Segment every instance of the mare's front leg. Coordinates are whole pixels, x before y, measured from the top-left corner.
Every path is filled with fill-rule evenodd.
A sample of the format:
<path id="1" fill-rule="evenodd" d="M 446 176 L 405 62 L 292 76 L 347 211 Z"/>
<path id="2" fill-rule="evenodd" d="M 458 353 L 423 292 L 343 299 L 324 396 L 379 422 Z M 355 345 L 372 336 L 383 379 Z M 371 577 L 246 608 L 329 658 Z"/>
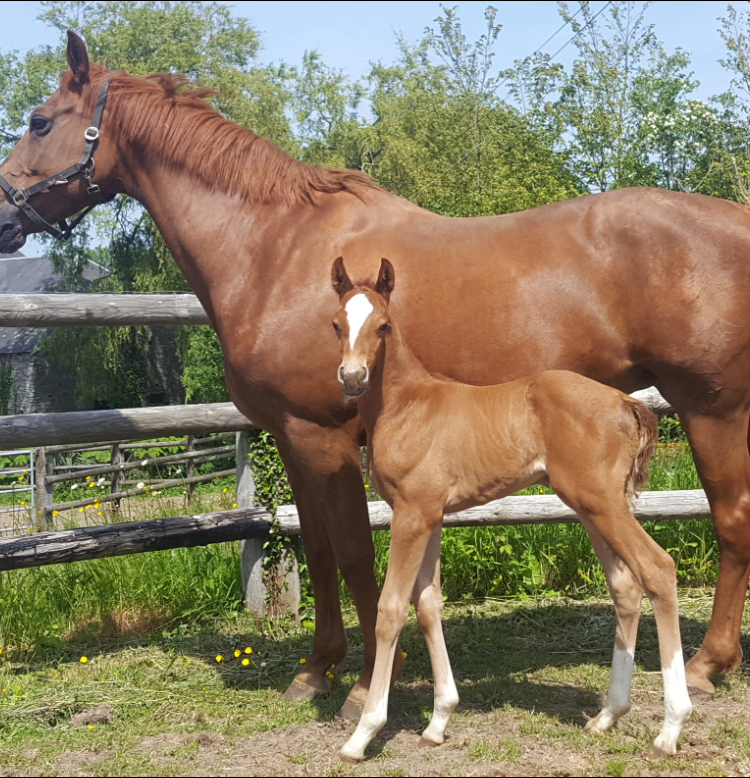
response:
<path id="1" fill-rule="evenodd" d="M 365 699 L 375 657 L 375 628 L 379 592 L 374 573 L 374 548 L 362 478 L 358 444 L 358 421 L 354 420 L 342 428 L 323 428 L 308 422 L 292 419 L 287 425 L 286 438 L 277 437 L 277 443 L 293 489 L 299 513 L 307 562 L 315 599 L 315 630 L 313 651 L 304 668 L 296 677 L 285 694 L 285 699 L 302 700 L 329 691 L 331 685 L 326 675 L 331 666 L 340 664 L 346 656 L 348 646 L 341 612 L 337 568 L 341 571 L 354 600 L 363 634 L 365 665 L 363 675 L 352 690 L 342 711 L 351 716 L 358 716 Z"/>
<path id="2" fill-rule="evenodd" d="M 425 637 L 430 654 L 434 678 L 434 709 L 432 718 L 422 737 L 422 743 L 431 746 L 442 745 L 445 740 L 445 733 L 449 720 L 459 701 L 458 693 L 453 676 L 442 627 L 443 600 L 440 579 L 441 538 L 442 526 L 440 525 L 433 531 L 417 578 L 412 597 L 419 625 Z"/>
<path id="3" fill-rule="evenodd" d="M 431 536 L 442 520 L 442 511 L 426 513 L 420 507 L 401 506 L 396 502 L 392 524 L 389 564 L 385 582 L 378 606 L 376 634 L 377 646 L 374 670 L 367 699 L 356 730 L 339 754 L 343 762 L 356 763 L 362 761 L 367 747 L 386 723 L 391 674 L 399 636 L 406 621 L 412 592 Z"/>

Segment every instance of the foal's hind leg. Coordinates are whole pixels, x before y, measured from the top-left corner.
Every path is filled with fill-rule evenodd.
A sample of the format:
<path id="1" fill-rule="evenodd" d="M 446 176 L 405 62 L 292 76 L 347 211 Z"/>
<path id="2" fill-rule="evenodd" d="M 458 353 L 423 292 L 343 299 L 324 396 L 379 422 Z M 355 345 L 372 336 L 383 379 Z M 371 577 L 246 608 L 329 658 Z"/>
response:
<path id="1" fill-rule="evenodd" d="M 616 556 L 593 525 L 587 525 L 587 529 L 594 549 L 603 567 L 615 608 L 617 622 L 610 683 L 606 705 L 597 716 L 587 723 L 586 729 L 598 732 L 606 732 L 624 715 L 630 710 L 634 654 L 642 603 L 643 589 L 634 578 L 630 570 L 620 558 Z"/>
<path id="2" fill-rule="evenodd" d="M 654 756 L 669 755 L 676 753 L 679 735 L 692 710 L 692 705 L 688 694 L 680 635 L 675 567 L 673 559 L 645 531 L 629 511 L 624 497 L 611 494 L 612 490 L 601 484 L 593 488 L 578 489 L 574 499 L 563 498 L 577 512 L 587 529 L 593 525 L 614 554 L 626 564 L 635 579 L 646 592 L 651 602 L 656 619 L 664 687 L 665 717 L 661 733 L 654 743 Z"/>
<path id="3" fill-rule="evenodd" d="M 429 725 L 422 735 L 422 742 L 427 745 L 442 745 L 445 740 L 445 732 L 451 715 L 455 709 L 459 700 L 442 629 L 443 600 L 440 582 L 441 526 L 438 526 L 434 531 L 427 548 L 414 588 L 412 597 L 419 625 L 425 637 L 430 654 L 434 678 L 434 712 Z"/>
<path id="4" fill-rule="evenodd" d="M 692 447 L 697 469 L 711 506 L 715 532 L 721 553 L 720 565 L 710 626 L 701 649 L 687 664 L 688 683 L 710 694 L 715 691 L 711 679 L 714 674 L 734 671 L 743 659 L 739 641 L 743 611 L 750 573 L 750 455 L 748 451 L 748 414 L 744 412 L 726 420 L 681 412 L 678 408 Z"/>

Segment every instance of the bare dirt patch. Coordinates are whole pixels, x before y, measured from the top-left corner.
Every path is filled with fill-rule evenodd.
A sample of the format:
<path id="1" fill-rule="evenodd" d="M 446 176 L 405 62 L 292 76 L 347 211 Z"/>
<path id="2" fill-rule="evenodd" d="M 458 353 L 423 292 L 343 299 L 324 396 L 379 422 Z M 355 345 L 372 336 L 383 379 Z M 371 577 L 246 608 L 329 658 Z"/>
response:
<path id="1" fill-rule="evenodd" d="M 164 735 L 142 739 L 138 748 L 148 753 L 154 764 L 166 765 L 182 776 L 308 776 L 312 775 L 399 776 L 486 775 L 491 776 L 660 775 L 750 775 L 750 734 L 747 703 L 743 694 L 726 693 L 698 706 L 684 732 L 681 751 L 676 758 L 655 762 L 646 756 L 664 717 L 660 681 L 650 672 L 637 678 L 633 709 L 613 732 L 599 737 L 582 730 L 588 711 L 569 709 L 555 716 L 508 707 L 484 711 L 460 709 L 449 727 L 449 738 L 443 747 L 427 749 L 420 746 L 420 721 L 404 722 L 398 712 L 398 688 L 394 695 L 394 718 L 378 738 L 362 765 L 351 767 L 339 763 L 338 751 L 354 729 L 352 724 L 339 720 L 299 724 L 260 733 L 232 744 L 219 735 Z M 179 749 L 195 743 L 199 758 L 179 759 Z M 431 703 L 426 685 L 420 684 L 426 706 Z"/>

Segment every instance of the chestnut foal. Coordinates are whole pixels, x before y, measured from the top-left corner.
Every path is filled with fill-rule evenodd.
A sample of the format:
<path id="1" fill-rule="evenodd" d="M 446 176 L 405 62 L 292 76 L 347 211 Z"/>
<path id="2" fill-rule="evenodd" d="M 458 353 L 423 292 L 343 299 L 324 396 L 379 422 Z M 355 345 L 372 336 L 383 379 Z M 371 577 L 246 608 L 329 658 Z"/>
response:
<path id="1" fill-rule="evenodd" d="M 449 718 L 459 701 L 441 628 L 440 550 L 442 515 L 504 497 L 532 484 L 547 483 L 579 516 L 602 564 L 615 605 L 617 623 L 611 682 L 605 707 L 586 727 L 597 732 L 607 731 L 629 708 L 635 644 L 643 591 L 648 594 L 656 617 L 665 695 L 665 721 L 652 751 L 656 755 L 675 754 L 680 732 L 692 709 L 687 689 L 679 627 L 675 567 L 673 560 L 642 528 L 630 511 L 635 489 L 643 483 L 656 439 L 656 416 L 645 406 L 619 391 L 569 371 L 550 371 L 500 385 L 478 387 L 431 377 L 404 343 L 387 305 L 396 279 L 391 263 L 383 258 L 376 287 L 353 286 L 340 257 L 332 267 L 332 281 L 342 303 L 333 321 L 343 355 L 338 375 L 345 396 L 356 401 L 368 435 L 368 464 L 373 485 L 393 509 L 389 568 L 378 608 L 375 669 L 364 710 L 355 732 L 340 753 L 345 762 L 361 762 L 366 748 L 385 724 L 394 653 L 412 600 L 430 652 L 435 684 L 434 716 L 422 737 L 427 744 L 442 745 Z"/>

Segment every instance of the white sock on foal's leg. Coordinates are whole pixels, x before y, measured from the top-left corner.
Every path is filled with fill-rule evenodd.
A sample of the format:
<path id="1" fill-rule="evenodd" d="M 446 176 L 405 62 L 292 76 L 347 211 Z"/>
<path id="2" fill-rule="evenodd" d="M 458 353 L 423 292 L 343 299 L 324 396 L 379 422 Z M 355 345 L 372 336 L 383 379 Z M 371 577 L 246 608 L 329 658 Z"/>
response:
<path id="1" fill-rule="evenodd" d="M 630 710 L 630 701 L 634 660 L 634 652 L 632 648 L 622 649 L 615 646 L 613 654 L 611 680 L 606 705 L 598 715 L 586 724 L 586 729 L 596 732 L 606 732 L 625 714 Z"/>
<path id="2" fill-rule="evenodd" d="M 692 710 L 692 704 L 688 692 L 682 650 L 674 656 L 671 666 L 662 668 L 665 705 L 665 719 L 661 733 L 654 743 L 654 748 L 669 756 L 677 752 L 677 742 L 682 729 Z"/>

